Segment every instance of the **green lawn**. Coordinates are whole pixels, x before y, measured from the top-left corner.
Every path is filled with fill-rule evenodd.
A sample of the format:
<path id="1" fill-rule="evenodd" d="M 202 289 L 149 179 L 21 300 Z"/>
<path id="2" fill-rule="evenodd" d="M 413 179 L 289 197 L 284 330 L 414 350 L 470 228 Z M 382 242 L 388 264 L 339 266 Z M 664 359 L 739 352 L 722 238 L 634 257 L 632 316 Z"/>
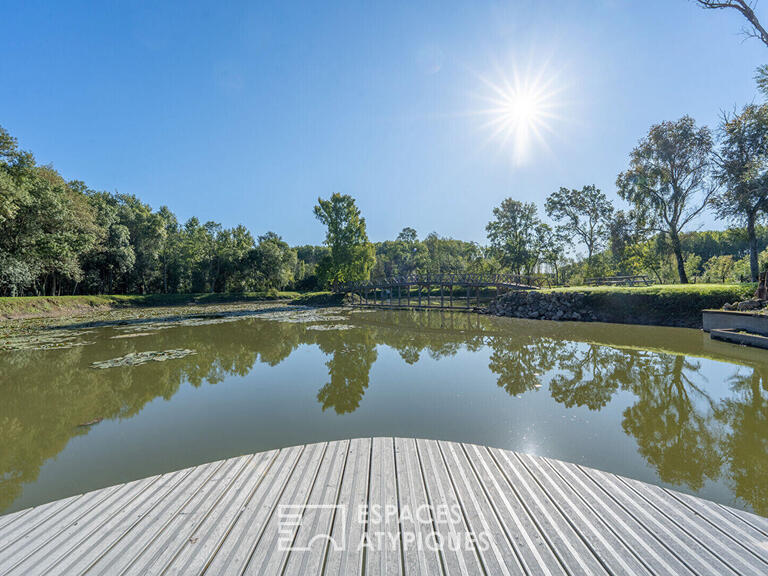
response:
<path id="1" fill-rule="evenodd" d="M 738 301 L 752 296 L 756 289 L 756 284 L 671 284 L 665 285 L 637 286 L 633 287 L 617 286 L 579 286 L 545 289 L 541 292 L 579 292 L 598 295 L 603 294 L 624 294 L 680 297 L 687 296 L 719 296 L 732 297 Z"/>

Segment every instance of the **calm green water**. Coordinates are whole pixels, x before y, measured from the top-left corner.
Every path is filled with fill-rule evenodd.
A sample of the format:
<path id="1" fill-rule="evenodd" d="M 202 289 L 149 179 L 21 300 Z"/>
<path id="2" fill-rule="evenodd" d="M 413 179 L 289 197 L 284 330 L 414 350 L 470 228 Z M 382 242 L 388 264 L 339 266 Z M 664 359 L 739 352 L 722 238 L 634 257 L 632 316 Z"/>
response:
<path id="1" fill-rule="evenodd" d="M 472 442 L 562 459 L 694 493 L 727 504 L 768 514 L 768 353 L 710 341 L 703 332 L 685 329 L 518 320 L 459 313 L 331 310 L 327 311 L 258 312 L 245 319 L 209 319 L 181 326 L 166 322 L 53 333 L 67 348 L 48 350 L 19 350 L 0 353 L 0 510 L 10 511 L 84 491 L 226 457 L 297 444 L 362 436 L 395 435 Z M 194 350 L 189 356 L 127 367 L 95 368 L 91 365 L 141 351 Z"/>

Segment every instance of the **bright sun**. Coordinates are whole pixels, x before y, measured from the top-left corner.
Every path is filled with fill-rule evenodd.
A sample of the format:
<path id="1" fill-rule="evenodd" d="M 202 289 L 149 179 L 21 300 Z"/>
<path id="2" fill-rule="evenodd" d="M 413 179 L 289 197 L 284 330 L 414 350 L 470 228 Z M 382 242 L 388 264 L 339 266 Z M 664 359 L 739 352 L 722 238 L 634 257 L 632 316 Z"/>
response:
<path id="1" fill-rule="evenodd" d="M 547 149 L 545 135 L 553 130 L 552 125 L 558 117 L 556 113 L 559 106 L 558 96 L 561 90 L 557 88 L 556 76 L 542 69 L 537 73 L 513 74 L 511 79 L 503 77 L 498 82 L 480 77 L 490 91 L 482 98 L 489 105 L 479 113 L 488 118 L 484 126 L 491 130 L 491 139 L 500 141 L 504 147 L 511 146 L 512 156 L 515 164 L 526 163 L 536 145 Z"/>

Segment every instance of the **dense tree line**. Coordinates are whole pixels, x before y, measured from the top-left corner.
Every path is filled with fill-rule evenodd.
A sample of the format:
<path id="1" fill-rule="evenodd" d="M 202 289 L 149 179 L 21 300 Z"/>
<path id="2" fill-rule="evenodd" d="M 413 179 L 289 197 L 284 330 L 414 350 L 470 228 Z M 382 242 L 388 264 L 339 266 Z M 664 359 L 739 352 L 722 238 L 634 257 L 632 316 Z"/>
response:
<path id="1" fill-rule="evenodd" d="M 256 238 L 242 225 L 228 229 L 215 222 L 202 222 L 194 217 L 181 224 L 169 208 L 163 207 L 156 211 L 135 196 L 90 190 L 82 181 L 66 181 L 51 167 L 38 165 L 31 154 L 19 149 L 16 140 L 0 127 L 0 295 L 54 295 L 84 293 L 135 293 L 212 292 L 281 289 L 304 277 L 307 268 L 298 265 L 297 250 L 290 248 L 276 233 L 268 232 Z"/>

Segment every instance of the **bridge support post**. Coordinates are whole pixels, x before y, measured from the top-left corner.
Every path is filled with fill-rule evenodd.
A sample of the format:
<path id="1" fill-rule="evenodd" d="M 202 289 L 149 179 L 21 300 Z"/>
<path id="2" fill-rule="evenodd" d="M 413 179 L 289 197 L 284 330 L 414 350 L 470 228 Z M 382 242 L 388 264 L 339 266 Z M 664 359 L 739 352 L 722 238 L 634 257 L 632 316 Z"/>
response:
<path id="1" fill-rule="evenodd" d="M 451 283 L 449 287 L 449 302 L 451 309 L 453 306 L 453 290 L 454 286 L 452 280 Z"/>
<path id="2" fill-rule="evenodd" d="M 429 282 L 427 285 L 427 306 L 429 307 L 431 304 L 431 285 Z"/>
<path id="3" fill-rule="evenodd" d="M 422 293 L 422 286 L 420 283 L 418 286 L 417 284 L 418 296 L 418 306 L 421 307 Z"/>
<path id="4" fill-rule="evenodd" d="M 470 308 L 471 288 L 472 287 L 468 285 L 466 289 L 466 307 L 469 308 Z"/>
<path id="5" fill-rule="evenodd" d="M 440 307 L 443 308 L 444 306 L 444 302 L 443 285 L 441 281 L 440 288 Z"/>

